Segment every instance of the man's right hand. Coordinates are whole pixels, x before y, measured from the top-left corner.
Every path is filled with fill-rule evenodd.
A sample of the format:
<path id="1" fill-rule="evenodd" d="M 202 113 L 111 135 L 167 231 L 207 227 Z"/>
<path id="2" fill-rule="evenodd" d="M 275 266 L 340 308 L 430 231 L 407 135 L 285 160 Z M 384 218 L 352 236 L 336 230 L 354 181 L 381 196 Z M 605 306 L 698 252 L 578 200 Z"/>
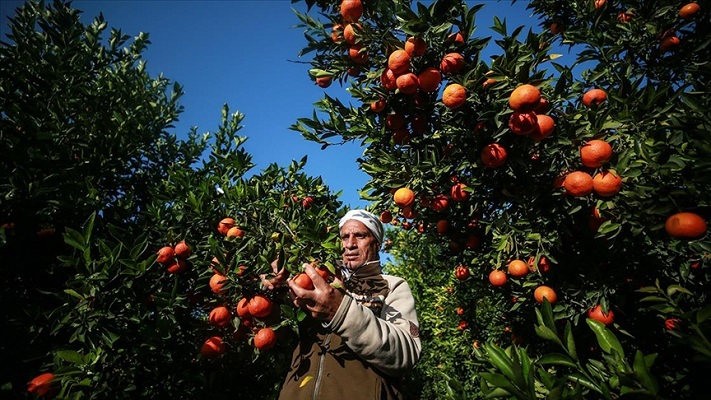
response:
<path id="1" fill-rule="evenodd" d="M 289 272 L 283 267 L 279 270 L 278 260 L 274 260 L 271 264 L 274 274 L 270 279 L 269 276 L 273 274 L 261 274 L 260 277 L 262 283 L 265 288 L 269 290 L 273 290 L 287 285 L 287 281 L 289 277 Z"/>

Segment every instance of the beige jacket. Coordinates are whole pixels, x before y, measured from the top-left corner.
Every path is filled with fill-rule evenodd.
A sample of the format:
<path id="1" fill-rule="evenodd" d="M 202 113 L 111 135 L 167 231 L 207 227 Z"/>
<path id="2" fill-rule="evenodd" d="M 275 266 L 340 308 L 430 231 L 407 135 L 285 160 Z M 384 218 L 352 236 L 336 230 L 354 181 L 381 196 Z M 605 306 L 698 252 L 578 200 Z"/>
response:
<path id="1" fill-rule="evenodd" d="M 300 327 L 300 341 L 294 353 L 290 370 L 287 375 L 280 396 L 282 400 L 315 399 L 403 399 L 399 386 L 400 378 L 412 368 L 419 358 L 421 349 L 415 305 L 410 288 L 402 278 L 382 274 L 380 265 L 364 266 L 345 281 L 347 294 L 332 321 L 326 325 L 309 318 Z"/>

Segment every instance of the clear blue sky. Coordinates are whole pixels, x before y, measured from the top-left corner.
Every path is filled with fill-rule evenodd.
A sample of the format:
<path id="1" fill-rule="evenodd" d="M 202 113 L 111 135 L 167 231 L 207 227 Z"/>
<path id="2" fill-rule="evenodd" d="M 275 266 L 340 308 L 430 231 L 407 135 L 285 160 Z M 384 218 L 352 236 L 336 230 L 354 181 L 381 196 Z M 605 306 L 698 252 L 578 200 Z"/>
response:
<path id="1" fill-rule="evenodd" d="M 151 43 L 144 54 L 149 72 L 153 77 L 160 73 L 183 86 L 185 93 L 180 103 L 186 108 L 173 132 L 180 137 L 195 125 L 200 133 L 216 130 L 219 125 L 222 105 L 227 103 L 231 110 L 246 114 L 240 135 L 250 137 L 244 146 L 256 164 L 255 173 L 273 162 L 283 166 L 308 154 L 306 173 L 312 176 L 322 176 L 326 184 L 334 191 L 343 190 L 341 200 L 352 207 L 365 206 L 365 202 L 359 199 L 358 192 L 368 180 L 368 176 L 358 169 L 356 161 L 364 149 L 357 143 L 321 150 L 318 144 L 304 140 L 299 133 L 288 129 L 299 117 L 311 117 L 314 108 L 312 104 L 322 97 L 324 90 L 315 85 L 308 77 L 308 58 L 298 59 L 298 53 L 306 43 L 301 29 L 293 28 L 300 22 L 292 9 L 306 10 L 303 2 L 293 4 L 288 0 L 233 0 L 211 1 L 183 0 L 144 0 L 140 1 L 118 0 L 75 0 L 72 4 L 74 8 L 80 9 L 87 24 L 101 11 L 110 28 L 116 28 L 133 37 L 140 32 L 149 32 Z M 525 8 L 527 1 L 519 1 L 513 5 L 508 1 L 484 1 L 485 6 L 477 15 L 477 37 L 489 36 L 494 14 L 506 19 L 510 30 L 519 25 L 536 26 L 536 22 Z M 1 0 L 0 5 L 2 36 L 6 34 L 7 19 L 23 1 Z M 347 103 L 352 99 L 337 82 L 326 91 Z"/>

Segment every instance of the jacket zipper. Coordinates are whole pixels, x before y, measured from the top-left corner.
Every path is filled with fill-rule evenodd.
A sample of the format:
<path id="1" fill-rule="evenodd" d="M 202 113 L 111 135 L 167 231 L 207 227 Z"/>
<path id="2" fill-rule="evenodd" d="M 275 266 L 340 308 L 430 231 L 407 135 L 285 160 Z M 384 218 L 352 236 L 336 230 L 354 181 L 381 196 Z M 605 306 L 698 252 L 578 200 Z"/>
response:
<path id="1" fill-rule="evenodd" d="M 327 351 L 327 349 L 330 344 L 331 333 L 328 333 L 325 337 L 323 343 L 323 352 L 320 357 L 317 375 L 313 393 L 313 400 L 317 400 L 319 394 L 321 381 L 322 381 L 323 370 Z"/>

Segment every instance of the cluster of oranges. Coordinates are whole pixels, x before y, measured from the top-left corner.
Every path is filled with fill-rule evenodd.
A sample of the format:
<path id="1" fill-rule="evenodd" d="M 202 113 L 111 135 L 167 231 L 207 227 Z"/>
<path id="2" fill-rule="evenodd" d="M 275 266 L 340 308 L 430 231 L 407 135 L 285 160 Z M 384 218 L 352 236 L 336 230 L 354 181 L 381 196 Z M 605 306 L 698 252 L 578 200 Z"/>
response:
<path id="1" fill-rule="evenodd" d="M 184 272 L 187 268 L 187 259 L 192 253 L 191 248 L 183 240 L 174 246 L 164 246 L 157 251 L 157 262 L 167 267 L 167 272 L 173 274 Z"/>

